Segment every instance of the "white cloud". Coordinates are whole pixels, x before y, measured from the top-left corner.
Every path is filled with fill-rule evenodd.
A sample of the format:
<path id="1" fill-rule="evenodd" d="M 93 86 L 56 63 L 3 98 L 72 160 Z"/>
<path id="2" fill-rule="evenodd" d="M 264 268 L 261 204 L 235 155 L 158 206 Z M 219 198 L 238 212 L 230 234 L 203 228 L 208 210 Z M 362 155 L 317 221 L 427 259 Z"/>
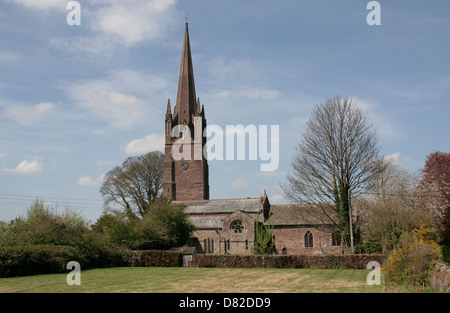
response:
<path id="1" fill-rule="evenodd" d="M 84 177 L 79 178 L 76 184 L 80 186 L 93 186 L 97 185 L 97 183 L 92 177 L 88 176 L 84 176 Z"/>
<path id="2" fill-rule="evenodd" d="M 59 37 L 50 38 L 50 42 L 53 47 L 73 52 L 94 53 L 92 54 L 103 53 L 106 51 L 112 51 L 119 46 L 129 46 L 150 41 L 154 42 L 159 41 L 165 37 L 168 31 L 173 25 L 176 0 L 130 0 L 126 1 L 120 0 L 88 0 L 87 4 L 81 2 L 82 12 L 82 18 L 85 31 L 83 36 Z M 40 2 L 37 0 L 29 0 L 28 2 Z"/>
<path id="3" fill-rule="evenodd" d="M 216 97 L 223 99 L 230 99 L 228 98 L 239 99 L 246 98 L 256 100 L 270 100 L 277 99 L 280 95 L 280 91 L 267 87 L 267 78 L 265 73 L 252 61 L 247 60 L 231 59 L 223 57 L 216 57 L 207 63 L 209 74 L 215 86 L 222 86 L 222 89 L 212 89 L 211 93 Z"/>
<path id="4" fill-rule="evenodd" d="M 101 79 L 90 79 L 81 81 L 74 83 L 69 83 L 61 87 L 78 106 L 88 111 L 88 113 L 108 121 L 114 127 L 121 129 L 128 129 L 134 126 L 148 121 L 149 114 L 145 99 L 147 98 L 152 99 L 165 88 L 171 85 L 165 78 L 155 75 L 142 73 L 130 70 L 123 70 L 109 73 L 107 78 Z"/>
<path id="5" fill-rule="evenodd" d="M 379 135 L 385 138 L 395 138 L 403 135 L 400 130 L 398 130 L 394 123 L 395 122 L 390 121 L 388 117 L 384 114 L 380 114 L 379 105 L 371 100 L 362 100 L 355 96 L 352 96 L 353 102 L 355 104 L 362 109 L 367 112 L 368 120 L 373 123 L 376 131 Z"/>
<path id="6" fill-rule="evenodd" d="M 270 203 L 286 203 L 287 201 L 284 197 L 284 196 L 280 194 L 275 194 L 277 195 L 268 196 L 269 198 Z"/>
<path id="7" fill-rule="evenodd" d="M 3 171 L 8 172 L 20 174 L 29 174 L 39 172 L 41 172 L 43 168 L 43 164 L 40 162 L 36 160 L 30 162 L 30 161 L 25 160 L 21 162 L 13 169 L 9 168 L 2 168 Z"/>
<path id="8" fill-rule="evenodd" d="M 120 43 L 115 38 L 111 38 L 107 36 L 92 36 L 88 37 L 78 36 L 73 36 L 67 37 L 56 37 L 50 38 L 50 44 L 53 48 L 66 51 L 70 53 L 92 54 L 96 54 L 103 53 L 101 57 L 105 57 L 105 51 L 111 51 Z"/>
<path id="9" fill-rule="evenodd" d="M 169 22 L 171 14 L 171 9 L 175 7 L 176 0 L 153 0 L 151 1 L 137 0 L 131 1 L 113 1 L 106 6 L 99 9 L 96 13 L 96 19 L 97 23 L 94 25 L 94 29 L 110 34 L 114 35 L 119 37 L 123 43 L 128 44 L 138 43 L 147 40 L 151 40 L 160 39 L 164 34 Z"/>
<path id="10" fill-rule="evenodd" d="M 239 178 L 233 182 L 232 183 L 231 187 L 234 189 L 243 190 L 248 189 L 249 185 L 249 182 L 246 180 L 242 178 Z"/>
<path id="11" fill-rule="evenodd" d="M 412 161 L 412 158 L 408 157 L 403 157 L 400 152 L 397 152 L 393 153 L 384 157 L 384 160 L 390 162 L 395 165 L 401 166 L 405 166 L 408 162 Z"/>
<path id="12" fill-rule="evenodd" d="M 13 103 L 7 104 L 5 109 L 3 111 L 3 116 L 15 121 L 22 125 L 31 125 L 41 121 L 46 118 L 53 109 L 54 109 L 55 105 L 50 102 L 44 102 L 32 106 L 21 104 Z"/>
<path id="13" fill-rule="evenodd" d="M 61 9 L 65 10 L 66 6 L 69 1 L 55 0 L 7 0 L 7 2 L 12 2 L 17 4 L 22 5 L 28 8 L 35 9 Z"/>
<path id="14" fill-rule="evenodd" d="M 254 173 L 254 177 L 265 177 L 270 178 L 283 177 L 287 177 L 285 176 L 289 173 L 282 171 L 260 171 L 255 174 Z"/>
<path id="15" fill-rule="evenodd" d="M 1 153 L 0 151 L 0 157 L 2 157 L 6 155 L 6 153 Z"/>
<path id="16" fill-rule="evenodd" d="M 281 94 L 277 90 L 260 87 L 248 88 L 250 87 L 243 87 L 243 88 L 237 91 L 236 97 L 239 98 L 244 97 L 258 100 L 265 99 L 276 99 Z"/>
<path id="17" fill-rule="evenodd" d="M 397 164 L 397 165 L 399 164 L 398 160 L 400 159 L 401 154 L 400 152 L 396 152 L 392 154 L 384 157 L 384 160 L 390 162 L 394 163 L 392 164 Z"/>
<path id="18" fill-rule="evenodd" d="M 142 154 L 156 150 L 160 151 L 164 151 L 164 134 L 151 134 L 146 137 L 134 140 L 128 143 L 124 149 L 127 154 Z"/>
<path id="19" fill-rule="evenodd" d="M 93 178 L 90 176 L 88 176 L 80 177 L 75 184 L 79 186 L 97 186 L 103 181 L 105 174 L 103 174 L 98 177 L 99 178 Z"/>
<path id="20" fill-rule="evenodd" d="M 19 59 L 20 58 L 18 54 L 16 53 L 7 52 L 3 51 L 0 51 L 0 61 L 4 61 L 8 62 Z"/>

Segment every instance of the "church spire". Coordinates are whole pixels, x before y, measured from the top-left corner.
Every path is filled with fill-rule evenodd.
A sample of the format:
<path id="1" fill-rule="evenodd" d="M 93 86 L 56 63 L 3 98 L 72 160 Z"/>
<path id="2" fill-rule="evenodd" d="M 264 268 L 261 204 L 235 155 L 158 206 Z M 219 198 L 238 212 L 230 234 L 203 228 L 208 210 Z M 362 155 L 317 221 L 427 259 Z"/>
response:
<path id="1" fill-rule="evenodd" d="M 192 60 L 189 38 L 188 24 L 186 22 L 184 41 L 181 62 L 177 99 L 173 114 L 171 115 L 171 104 L 168 100 L 165 121 L 165 148 L 163 174 L 163 195 L 176 201 L 204 200 L 209 199 L 209 172 L 208 161 L 206 157 L 203 153 L 206 143 L 206 137 L 202 136 L 206 127 L 206 122 L 204 110 L 204 106 L 200 104 L 200 100 L 196 98 Z M 181 141 L 178 135 L 172 137 L 172 133 L 173 127 L 185 124 L 191 131 L 191 140 L 183 136 Z M 180 151 L 180 147 L 183 151 L 182 159 L 172 157 L 173 151 Z M 200 137 L 202 140 L 195 140 Z"/>
<path id="2" fill-rule="evenodd" d="M 192 60 L 189 37 L 188 24 L 186 22 L 185 29 L 185 34 L 182 55 L 178 89 L 176 107 L 175 105 L 174 119 L 178 119 L 178 123 L 183 123 L 183 121 L 190 123 L 193 115 L 195 114 L 197 105 L 196 104 L 196 97 L 194 79 L 193 67 Z"/>
<path id="3" fill-rule="evenodd" d="M 167 109 L 166 111 L 166 115 L 170 115 L 171 117 L 171 108 L 170 99 L 168 99 Z"/>

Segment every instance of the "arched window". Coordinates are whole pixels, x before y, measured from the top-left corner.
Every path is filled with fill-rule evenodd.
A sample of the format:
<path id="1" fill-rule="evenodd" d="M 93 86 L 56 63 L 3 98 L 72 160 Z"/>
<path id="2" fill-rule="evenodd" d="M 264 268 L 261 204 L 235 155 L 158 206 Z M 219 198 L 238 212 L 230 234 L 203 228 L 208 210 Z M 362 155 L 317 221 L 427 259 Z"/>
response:
<path id="1" fill-rule="evenodd" d="M 313 236 L 311 232 L 309 231 L 307 231 L 304 238 L 305 243 L 305 247 L 311 247 L 312 249 L 313 245 Z"/>
<path id="2" fill-rule="evenodd" d="M 332 234 L 332 246 L 340 246 L 341 241 L 341 237 L 339 233 L 335 232 L 333 233 Z"/>
<path id="3" fill-rule="evenodd" d="M 244 229 L 245 228 L 243 222 L 239 220 L 236 220 L 232 222 L 230 226 L 231 230 L 235 231 L 233 232 L 236 233 L 242 233 L 242 232 Z"/>

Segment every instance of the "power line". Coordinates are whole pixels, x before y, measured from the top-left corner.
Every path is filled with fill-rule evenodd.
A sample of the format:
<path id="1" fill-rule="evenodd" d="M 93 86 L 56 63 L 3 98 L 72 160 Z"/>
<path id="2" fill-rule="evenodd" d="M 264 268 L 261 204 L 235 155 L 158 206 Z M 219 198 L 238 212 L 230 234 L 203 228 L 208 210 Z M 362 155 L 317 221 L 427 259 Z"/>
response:
<path id="1" fill-rule="evenodd" d="M 49 204 L 58 206 L 59 205 L 74 207 L 82 209 L 91 210 L 97 210 L 103 208 L 103 201 L 99 200 L 82 198 L 77 198 L 77 199 L 65 197 L 50 197 L 32 196 L 20 194 L 6 194 L 0 193 L 0 207 L 19 207 L 28 206 L 32 204 L 36 200 L 41 200 Z"/>
<path id="2" fill-rule="evenodd" d="M 69 202 L 77 201 L 77 203 L 101 203 L 104 201 L 102 200 L 91 199 L 79 198 L 59 197 L 49 196 L 34 196 L 15 194 L 4 194 L 0 193 L 0 197 L 8 197 L 16 199 L 25 198 L 31 199 L 35 199 L 62 200 Z"/>

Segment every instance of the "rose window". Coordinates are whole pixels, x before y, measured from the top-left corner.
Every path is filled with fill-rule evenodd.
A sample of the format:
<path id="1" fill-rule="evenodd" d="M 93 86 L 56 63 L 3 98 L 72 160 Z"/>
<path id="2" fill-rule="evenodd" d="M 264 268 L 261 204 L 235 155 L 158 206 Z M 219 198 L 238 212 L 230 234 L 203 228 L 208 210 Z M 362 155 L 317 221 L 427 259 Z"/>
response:
<path id="1" fill-rule="evenodd" d="M 235 233 L 242 233 L 242 232 L 244 229 L 244 225 L 241 220 L 236 220 L 231 223 L 231 228 L 234 232 Z"/>

